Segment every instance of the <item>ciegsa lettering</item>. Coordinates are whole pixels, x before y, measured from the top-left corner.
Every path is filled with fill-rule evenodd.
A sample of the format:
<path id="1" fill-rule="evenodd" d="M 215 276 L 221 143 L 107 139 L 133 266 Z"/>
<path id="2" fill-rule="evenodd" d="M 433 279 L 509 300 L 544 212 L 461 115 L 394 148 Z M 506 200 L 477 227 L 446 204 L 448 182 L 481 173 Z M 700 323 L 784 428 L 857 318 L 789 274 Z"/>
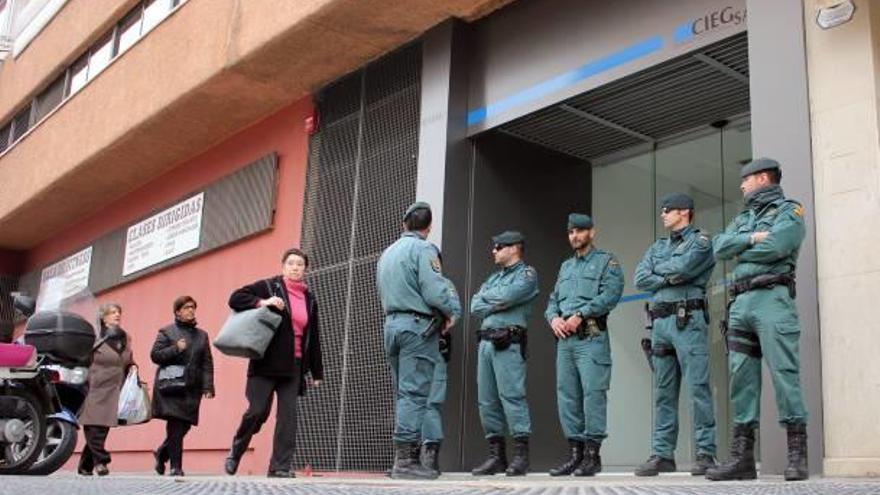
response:
<path id="1" fill-rule="evenodd" d="M 729 24 L 738 25 L 744 22 L 746 13 L 741 10 L 735 10 L 733 7 L 729 6 L 721 10 L 712 13 L 694 21 L 693 26 L 693 33 L 697 35 Z"/>

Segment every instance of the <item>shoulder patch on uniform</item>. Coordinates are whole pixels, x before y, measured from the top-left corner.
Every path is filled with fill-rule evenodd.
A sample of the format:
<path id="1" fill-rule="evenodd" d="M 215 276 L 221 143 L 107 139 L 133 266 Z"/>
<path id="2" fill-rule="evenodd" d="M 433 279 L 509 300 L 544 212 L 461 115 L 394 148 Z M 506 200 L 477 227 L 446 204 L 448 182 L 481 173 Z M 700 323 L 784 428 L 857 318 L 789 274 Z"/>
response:
<path id="1" fill-rule="evenodd" d="M 615 267 L 620 266 L 620 264 L 618 260 L 616 258 L 612 257 L 611 257 L 608 263 L 610 265 L 608 266 Z"/>
<path id="2" fill-rule="evenodd" d="M 801 217 L 803 216 L 805 209 L 803 205 L 797 205 L 793 211 L 794 215 Z"/>
<path id="3" fill-rule="evenodd" d="M 529 279 L 532 279 L 536 277 L 536 272 L 534 268 L 532 267 L 526 267 L 524 271 L 524 276 Z"/>
<path id="4" fill-rule="evenodd" d="M 439 258 L 435 257 L 433 257 L 430 262 L 432 268 L 435 272 L 440 273 L 442 268 L 441 262 L 440 262 Z"/>

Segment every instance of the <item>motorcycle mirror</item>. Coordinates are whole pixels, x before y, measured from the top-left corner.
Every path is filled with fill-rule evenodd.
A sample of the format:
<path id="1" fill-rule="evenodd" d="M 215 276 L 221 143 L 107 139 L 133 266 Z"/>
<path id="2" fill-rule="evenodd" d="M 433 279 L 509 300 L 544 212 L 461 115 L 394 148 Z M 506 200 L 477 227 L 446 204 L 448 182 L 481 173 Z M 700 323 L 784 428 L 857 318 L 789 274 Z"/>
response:
<path id="1" fill-rule="evenodd" d="M 35 311 L 36 307 L 36 300 L 29 296 L 18 294 L 14 296 L 13 304 L 14 308 L 24 315 L 25 317 L 29 317 L 33 315 Z"/>

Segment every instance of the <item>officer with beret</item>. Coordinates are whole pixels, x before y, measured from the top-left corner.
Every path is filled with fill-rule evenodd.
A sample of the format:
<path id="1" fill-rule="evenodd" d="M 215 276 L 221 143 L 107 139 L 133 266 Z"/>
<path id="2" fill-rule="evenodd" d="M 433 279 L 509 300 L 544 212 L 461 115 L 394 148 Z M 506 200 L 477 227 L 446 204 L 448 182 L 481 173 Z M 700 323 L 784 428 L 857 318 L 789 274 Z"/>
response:
<path id="1" fill-rule="evenodd" d="M 436 364 L 441 360 L 438 341 L 440 332 L 447 332 L 461 314 L 461 306 L 451 281 L 443 277 L 437 249 L 426 239 L 431 229 L 432 217 L 430 206 L 423 202 L 416 202 L 406 210 L 403 220 L 405 233 L 382 253 L 377 266 L 377 285 L 385 318 L 384 343 L 396 389 L 396 413 L 393 437 L 395 442 L 395 458 L 390 477 L 397 479 L 435 479 L 439 473 L 422 465 L 419 458 L 419 449 L 428 399 L 431 389 Z"/>
<path id="2" fill-rule="evenodd" d="M 741 171 L 741 190 L 744 196 L 745 209 L 713 241 L 714 254 L 718 260 L 734 260 L 733 280 L 729 282 L 729 292 L 732 299 L 728 307 L 726 336 L 729 353 L 730 397 L 734 427 L 729 461 L 706 473 L 709 480 L 755 479 L 756 475 L 754 452 L 755 430 L 758 426 L 762 375 L 760 358 L 766 359 L 774 387 L 779 421 L 787 431 L 788 465 L 783 473 L 786 480 L 802 480 L 808 478 L 806 425 L 807 417 L 799 376 L 800 365 L 799 350 L 800 327 L 795 302 L 795 274 L 798 255 L 805 233 L 802 204 L 786 198 L 780 185 L 782 174 L 779 162 L 769 158 L 759 158 L 745 165 Z"/>
<path id="3" fill-rule="evenodd" d="M 557 357 L 556 361 L 558 410 L 563 431 L 570 444 L 570 458 L 560 466 L 549 471 L 552 476 L 570 475 L 591 476 L 601 471 L 600 445 L 606 435 L 607 393 L 610 384 L 611 368 L 610 342 L 607 326 L 608 315 L 617 305 L 624 287 L 624 279 L 620 264 L 614 254 L 593 247 L 595 231 L 592 219 L 587 214 L 573 213 L 568 216 L 568 238 L 575 255 L 562 263 L 554 289 L 549 298 L 545 316 L 557 340 Z"/>
<path id="4" fill-rule="evenodd" d="M 534 301 L 539 293 L 536 270 L 523 261 L 524 237 L 520 232 L 506 231 L 491 238 L 494 263 L 501 268 L 490 276 L 471 300 L 471 313 L 482 320 L 478 335 L 480 340 L 477 359 L 478 402 L 481 422 L 489 445 L 489 456 L 481 465 L 472 470 L 472 475 L 492 475 L 505 471 L 507 476 L 524 476 L 529 468 L 529 439 L 531 432 L 531 424 L 526 394 L 526 352 L 527 324 Z M 515 455 L 508 466 L 505 448 L 505 429 L 513 438 Z"/>
<path id="5" fill-rule="evenodd" d="M 696 460 L 690 474 L 705 475 L 707 469 L 715 466 L 715 436 L 716 428 L 711 389 L 709 383 L 709 360 L 707 340 L 708 312 L 705 303 L 705 289 L 715 264 L 710 237 L 692 225 L 694 213 L 694 201 L 683 193 L 673 193 L 662 198 L 660 215 L 665 228 L 670 232 L 669 237 L 658 240 L 651 245 L 636 268 L 634 280 L 637 289 L 652 293 L 650 316 L 652 323 L 652 342 L 654 418 L 652 453 L 648 460 L 635 470 L 636 476 L 656 476 L 659 472 L 675 472 L 674 451 L 677 443 L 680 382 L 684 379 L 688 386 L 694 417 L 693 424 L 697 450 Z"/>

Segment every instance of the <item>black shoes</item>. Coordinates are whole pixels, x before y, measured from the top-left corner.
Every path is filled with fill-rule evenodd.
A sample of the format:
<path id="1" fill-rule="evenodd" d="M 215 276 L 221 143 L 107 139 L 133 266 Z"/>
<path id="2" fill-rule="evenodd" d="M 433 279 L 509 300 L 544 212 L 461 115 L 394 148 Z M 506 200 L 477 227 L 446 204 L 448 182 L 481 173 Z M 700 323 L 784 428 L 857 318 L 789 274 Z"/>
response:
<path id="1" fill-rule="evenodd" d="M 716 459 L 712 455 L 706 454 L 698 454 L 696 457 L 695 462 L 691 470 L 691 475 L 696 476 L 702 476 L 706 474 L 708 470 L 717 467 Z"/>
<path id="2" fill-rule="evenodd" d="M 788 465 L 784 471 L 784 479 L 787 481 L 795 481 L 806 480 L 809 476 L 807 456 L 807 438 L 806 425 L 802 424 L 787 425 Z"/>
<path id="3" fill-rule="evenodd" d="M 155 461 L 154 468 L 155 472 L 159 475 L 164 475 L 166 470 L 165 461 L 162 457 L 161 452 L 157 450 L 152 452 Z"/>
<path id="4" fill-rule="evenodd" d="M 506 476 L 524 476 L 528 472 L 530 464 L 529 459 L 529 437 L 516 437 L 514 440 L 514 452 L 513 457 L 505 472 Z"/>
<path id="5" fill-rule="evenodd" d="M 584 456 L 583 460 L 577 468 L 573 471 L 572 475 L 580 477 L 583 476 L 593 476 L 602 471 L 601 458 L 599 454 L 600 448 L 600 443 L 590 440 L 584 441 Z"/>
<path id="6" fill-rule="evenodd" d="M 225 459 L 224 466 L 224 471 L 229 475 L 234 475 L 237 471 L 239 465 L 240 459 L 230 456 Z"/>
<path id="7" fill-rule="evenodd" d="M 419 447 L 417 443 L 401 442 L 396 442 L 395 461 L 390 474 L 391 479 L 408 479 L 412 480 L 429 479 L 435 479 L 439 476 L 438 472 L 427 468 L 422 465 L 418 458 Z"/>
<path id="8" fill-rule="evenodd" d="M 712 481 L 743 480 L 757 479 L 754 455 L 755 432 L 751 425 L 743 424 L 734 424 L 734 435 L 731 445 L 731 452 L 730 459 L 721 465 L 707 470 L 706 478 Z"/>
<path id="9" fill-rule="evenodd" d="M 503 437 L 489 437 L 489 454 L 486 460 L 480 465 L 472 470 L 472 475 L 476 476 L 493 475 L 497 473 L 505 472 L 508 466 L 507 463 L 505 443 Z"/>
<path id="10" fill-rule="evenodd" d="M 432 442 L 428 443 L 424 443 L 420 451 L 419 462 L 426 468 L 436 472 L 439 477 L 441 473 L 439 466 L 439 458 L 440 444 L 437 442 Z"/>
<path id="11" fill-rule="evenodd" d="M 646 476 L 656 476 L 662 472 L 676 472 L 676 465 L 674 459 L 665 458 L 658 455 L 651 455 L 647 461 L 636 468 L 634 472 L 635 476 L 645 477 Z"/>
<path id="12" fill-rule="evenodd" d="M 287 470 L 271 470 L 267 472 L 267 477 L 272 478 L 294 478 L 296 477 L 293 471 Z"/>
<path id="13" fill-rule="evenodd" d="M 570 455 L 569 459 L 561 465 L 555 468 L 550 469 L 549 472 L 550 476 L 566 476 L 571 474 L 580 464 L 583 460 L 584 454 L 584 441 L 570 440 L 569 439 Z"/>
<path id="14" fill-rule="evenodd" d="M 172 468 L 170 471 L 170 476 L 175 477 L 184 477 L 185 473 L 180 469 L 176 468 Z"/>
<path id="15" fill-rule="evenodd" d="M 99 476 L 105 476 L 109 474 L 109 470 L 107 466 L 104 464 L 96 464 L 94 469 L 95 473 Z"/>

